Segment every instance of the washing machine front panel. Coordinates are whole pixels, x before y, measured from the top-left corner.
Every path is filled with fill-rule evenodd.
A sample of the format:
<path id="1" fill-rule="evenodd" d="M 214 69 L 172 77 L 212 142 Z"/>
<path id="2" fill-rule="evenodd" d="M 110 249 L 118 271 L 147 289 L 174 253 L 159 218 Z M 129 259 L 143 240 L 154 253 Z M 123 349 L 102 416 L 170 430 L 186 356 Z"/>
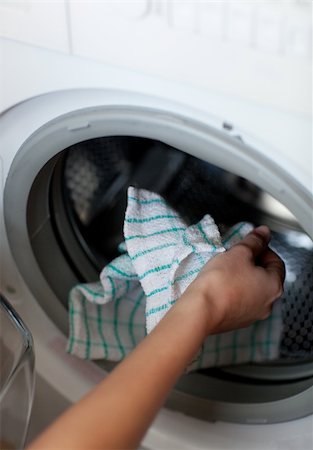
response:
<path id="1" fill-rule="evenodd" d="M 28 233 L 26 219 L 26 207 L 31 186 L 38 173 L 46 163 L 66 148 L 83 140 L 115 135 L 136 136 L 160 140 L 170 145 L 253 181 L 290 208 L 308 234 L 312 236 L 310 211 L 312 199 L 309 191 L 289 173 L 266 155 L 223 131 L 210 124 L 207 115 L 180 104 L 172 104 L 159 98 L 148 97 L 131 93 L 117 92 L 82 91 L 82 92 L 59 93 L 35 99 L 19 106 L 16 111 L 8 112 L 3 119 L 4 138 L 11 153 L 5 155 L 9 172 L 6 181 L 4 215 L 9 242 L 20 273 L 33 294 L 48 315 L 61 330 L 66 331 L 66 311 L 44 277 L 33 252 Z M 282 404 L 273 402 L 262 414 L 253 407 L 243 405 L 238 409 L 238 400 L 234 399 L 233 412 L 229 404 L 220 408 L 215 417 L 253 423 L 286 420 L 310 413 L 312 392 L 310 380 L 305 383 L 293 387 L 293 395 L 282 394 L 287 416 L 281 416 Z M 199 402 L 192 407 L 193 399 L 184 393 L 171 399 L 172 407 L 199 417 L 206 417 L 206 412 L 199 414 Z M 17 139 L 10 135 L 11 126 L 19 115 L 27 118 L 22 127 Z M 209 399 L 207 404 L 203 405 L 204 411 L 212 409 L 212 405 Z M 33 323 L 34 334 L 38 335 L 38 323 Z M 75 398 L 78 391 L 74 388 L 71 395 Z M 57 330 L 52 322 L 52 332 L 58 334 Z M 87 382 L 81 392 L 91 383 L 87 376 Z M 51 339 L 47 344 L 51 348 Z M 100 375 L 96 369 L 96 378 Z M 60 358 L 60 351 L 55 357 Z M 66 369 L 71 370 L 72 364 Z M 39 355 L 44 351 L 39 349 Z M 43 361 L 47 358 L 42 355 Z M 30 315 L 29 320 L 34 321 Z"/>
<path id="2" fill-rule="evenodd" d="M 51 92 L 73 89 L 88 89 L 86 96 L 93 96 L 94 104 L 98 103 L 96 97 L 89 91 L 93 89 L 125 90 L 144 94 L 148 97 L 153 95 L 177 104 L 182 103 L 195 110 L 195 118 L 199 117 L 199 110 L 206 116 L 203 121 L 212 123 L 216 121 L 217 128 L 221 128 L 224 121 L 232 125 L 231 134 L 243 137 L 246 142 L 265 152 L 278 164 L 288 164 L 288 171 L 312 189 L 312 114 L 297 114 L 281 108 L 252 101 L 222 90 L 212 90 L 208 86 L 202 87 L 178 79 L 173 82 L 168 79 L 116 67 L 107 64 L 29 46 L 0 38 L 0 51 L 6 63 L 1 75 L 3 91 L 0 101 L 0 112 L 28 99 Z M 66 111 L 62 96 L 57 99 L 60 103 L 59 115 Z M 41 108 L 41 113 L 49 120 L 49 106 Z M 58 76 L 53 76 L 56 66 L 58 70 Z M 83 104 L 82 93 L 78 100 Z M 18 77 L 23 72 L 22 83 Z M 308 98 L 310 93 L 308 84 Z M 53 102 L 50 97 L 51 107 Z"/>

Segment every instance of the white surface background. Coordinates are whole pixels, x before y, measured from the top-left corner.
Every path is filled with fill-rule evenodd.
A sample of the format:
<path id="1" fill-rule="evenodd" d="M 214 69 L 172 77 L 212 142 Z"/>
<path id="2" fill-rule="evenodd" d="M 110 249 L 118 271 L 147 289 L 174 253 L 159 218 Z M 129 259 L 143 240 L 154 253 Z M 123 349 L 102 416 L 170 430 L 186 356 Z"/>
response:
<path id="1" fill-rule="evenodd" d="M 312 4 L 310 0 L 235 1 L 183 0 L 59 0 L 52 1 L 39 0 L 0 0 L 0 36 L 10 39 L 104 62 L 200 87 L 218 90 L 293 112 L 310 114 L 312 107 L 312 13 Z"/>

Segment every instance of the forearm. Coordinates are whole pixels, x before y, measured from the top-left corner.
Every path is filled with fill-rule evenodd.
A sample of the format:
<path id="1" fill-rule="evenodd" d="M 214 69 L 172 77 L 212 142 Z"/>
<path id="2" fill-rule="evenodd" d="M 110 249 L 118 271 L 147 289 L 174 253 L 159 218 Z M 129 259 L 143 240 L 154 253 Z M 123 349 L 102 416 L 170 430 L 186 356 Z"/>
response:
<path id="1" fill-rule="evenodd" d="M 30 446 L 28 450 L 61 449 L 59 450 L 125 449 L 136 448 L 171 388 L 194 356 L 206 336 L 247 326 L 255 321 L 269 316 L 273 302 L 282 294 L 285 270 L 283 262 L 268 247 L 271 232 L 265 227 L 259 227 L 239 244 L 223 254 L 218 255 L 207 264 L 197 278 L 147 338 L 101 383 L 86 397 L 75 405 Z"/>
<path id="2" fill-rule="evenodd" d="M 207 333 L 204 306 L 204 300 L 199 292 L 195 294 L 188 290 L 153 331 L 114 371 L 87 396 L 68 411 L 44 435 L 31 445 L 30 449 L 58 448 L 77 449 L 123 449 L 136 448 L 155 415 L 164 402 L 168 393 L 178 378 L 195 355 Z"/>

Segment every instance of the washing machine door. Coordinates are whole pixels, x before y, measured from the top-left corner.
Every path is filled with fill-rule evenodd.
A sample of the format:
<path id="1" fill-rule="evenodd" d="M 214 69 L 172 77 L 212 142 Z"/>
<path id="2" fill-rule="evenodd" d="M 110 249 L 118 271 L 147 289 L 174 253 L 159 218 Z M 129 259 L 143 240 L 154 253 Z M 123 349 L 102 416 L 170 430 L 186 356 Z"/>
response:
<path id="1" fill-rule="evenodd" d="M 134 177 L 141 186 L 156 190 L 170 197 L 175 193 L 191 201 L 181 206 L 190 211 L 190 204 L 198 204 L 191 221 L 202 214 L 200 189 L 196 192 L 194 172 L 200 167 L 224 182 L 215 191 L 221 199 L 230 198 L 240 207 L 232 218 L 221 215 L 217 221 L 224 225 L 230 220 L 249 217 L 260 223 L 268 222 L 279 238 L 282 234 L 291 249 L 305 252 L 305 282 L 309 284 L 312 277 L 310 263 L 312 259 L 312 196 L 309 171 L 299 169 L 267 147 L 250 145 L 220 128 L 223 123 L 185 105 L 177 104 L 161 99 L 125 92 L 89 90 L 48 94 L 29 101 L 3 115 L 0 124 L 3 143 L 6 181 L 5 180 L 3 215 L 7 241 L 19 272 L 31 293 L 49 318 L 65 336 L 68 332 L 67 297 L 69 291 L 77 282 L 97 280 L 101 266 L 114 257 L 117 245 L 121 238 L 121 218 L 123 214 L 125 189 Z M 168 399 L 168 407 L 202 419 L 255 423 L 279 422 L 305 416 L 313 412 L 313 361 L 312 348 L 306 348 L 301 357 L 290 356 L 275 363 L 199 371 L 182 377 Z M 94 189 L 86 194 L 91 182 L 81 183 L 82 175 L 79 170 L 90 174 L 90 164 L 97 168 L 104 186 L 101 208 L 90 207 L 91 203 L 99 205 Z M 96 228 L 87 228 L 99 220 L 103 211 L 106 218 L 110 217 L 107 234 L 110 238 L 99 251 L 93 239 Z M 304 300 L 307 325 L 307 342 L 312 346 L 312 289 Z M 184 180 L 192 179 L 185 192 L 177 180 L 184 169 Z M 145 171 L 148 166 L 156 172 L 147 178 Z M 103 361 L 100 366 L 110 370 L 111 364 Z M 257 197 L 259 206 L 251 205 Z M 303 160 L 309 155 L 304 152 Z"/>

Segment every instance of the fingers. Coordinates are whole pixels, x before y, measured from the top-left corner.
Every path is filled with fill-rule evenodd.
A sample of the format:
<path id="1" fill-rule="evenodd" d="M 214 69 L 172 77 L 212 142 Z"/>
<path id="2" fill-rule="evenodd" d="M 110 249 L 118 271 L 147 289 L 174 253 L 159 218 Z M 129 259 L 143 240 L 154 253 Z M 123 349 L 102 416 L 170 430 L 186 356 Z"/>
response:
<path id="1" fill-rule="evenodd" d="M 285 267 L 285 265 L 282 259 L 272 250 L 268 248 L 261 256 L 260 259 L 262 266 L 266 271 L 273 274 L 277 277 L 281 284 L 283 284 L 285 279 L 286 272 Z"/>
<path id="2" fill-rule="evenodd" d="M 283 285 L 285 278 L 285 265 L 281 258 L 272 250 L 268 247 L 271 237 L 270 229 L 266 226 L 261 226 L 256 228 L 243 239 L 238 245 L 248 248 L 253 259 L 258 261 L 263 268 L 270 276 L 268 280 L 269 284 L 273 290 L 273 295 L 277 298 L 281 296 L 283 292 Z"/>
<path id="3" fill-rule="evenodd" d="M 256 228 L 243 239 L 237 246 L 243 246 L 249 249 L 254 259 L 265 251 L 271 238 L 270 229 L 266 226 L 261 226 Z"/>

